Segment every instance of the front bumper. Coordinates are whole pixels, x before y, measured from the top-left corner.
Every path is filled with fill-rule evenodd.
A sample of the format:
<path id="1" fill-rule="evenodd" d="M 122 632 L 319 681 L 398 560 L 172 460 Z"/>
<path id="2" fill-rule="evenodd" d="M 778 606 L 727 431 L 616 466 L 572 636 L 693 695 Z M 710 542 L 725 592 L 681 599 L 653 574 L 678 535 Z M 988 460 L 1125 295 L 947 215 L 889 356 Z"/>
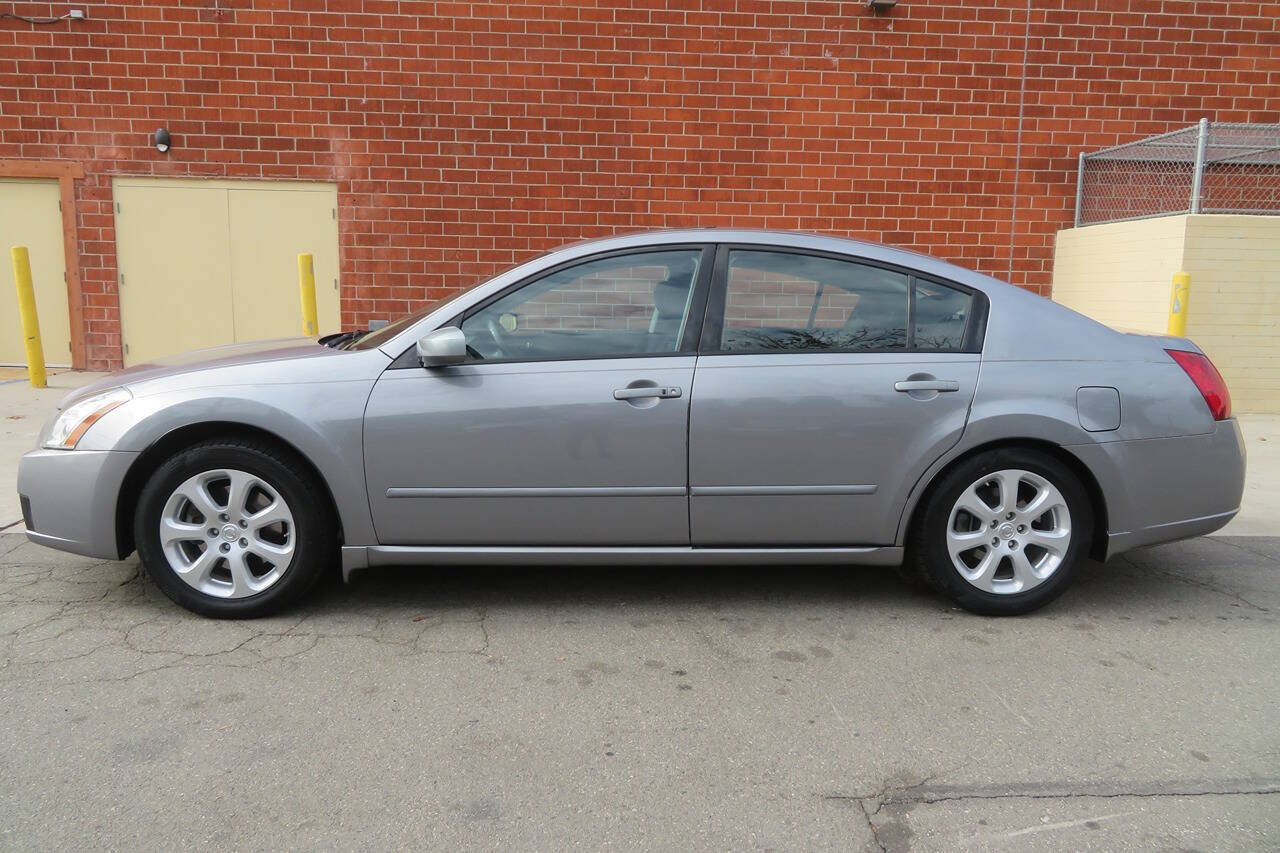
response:
<path id="1" fill-rule="evenodd" d="M 65 451 L 40 449 L 26 454 L 20 461 L 17 484 L 23 506 L 27 537 L 31 542 L 87 556 L 108 559 L 121 559 L 116 528 L 117 503 L 124 478 L 137 456 L 137 452 L 76 450 Z"/>

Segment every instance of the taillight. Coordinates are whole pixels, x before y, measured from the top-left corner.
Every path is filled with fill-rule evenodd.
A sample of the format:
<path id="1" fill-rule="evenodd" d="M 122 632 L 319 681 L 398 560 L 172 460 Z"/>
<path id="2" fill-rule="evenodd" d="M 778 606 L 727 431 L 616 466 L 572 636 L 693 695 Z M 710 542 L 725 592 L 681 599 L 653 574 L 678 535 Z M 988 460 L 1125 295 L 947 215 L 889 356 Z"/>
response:
<path id="1" fill-rule="evenodd" d="M 1223 420 L 1231 417 L 1231 401 L 1227 386 L 1221 375 L 1207 356 L 1198 352 L 1179 350 L 1165 350 L 1169 355 L 1180 365 L 1193 382 L 1203 397 L 1215 420 Z"/>

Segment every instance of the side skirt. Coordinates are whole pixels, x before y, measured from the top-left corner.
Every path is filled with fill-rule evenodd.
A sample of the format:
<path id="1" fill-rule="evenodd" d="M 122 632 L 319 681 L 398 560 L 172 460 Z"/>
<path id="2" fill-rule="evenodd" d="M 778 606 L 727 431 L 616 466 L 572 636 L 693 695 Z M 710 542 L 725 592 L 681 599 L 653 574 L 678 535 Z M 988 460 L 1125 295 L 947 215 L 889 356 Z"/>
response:
<path id="1" fill-rule="evenodd" d="M 356 570 L 375 566 L 486 565 L 598 565 L 603 566 L 632 565 L 816 565 L 820 564 L 845 565 L 895 566 L 902 562 L 904 548 L 897 547 L 767 548 L 657 547 L 579 547 L 517 546 L 495 547 L 451 546 L 344 546 L 342 550 L 342 566 L 344 581 Z"/>

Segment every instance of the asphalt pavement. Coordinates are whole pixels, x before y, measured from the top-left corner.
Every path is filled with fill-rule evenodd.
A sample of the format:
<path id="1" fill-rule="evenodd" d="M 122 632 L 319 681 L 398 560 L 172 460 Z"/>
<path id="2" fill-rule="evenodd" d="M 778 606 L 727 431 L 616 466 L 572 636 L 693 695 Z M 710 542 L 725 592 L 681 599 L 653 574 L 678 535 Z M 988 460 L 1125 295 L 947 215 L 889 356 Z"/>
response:
<path id="1" fill-rule="evenodd" d="M 348 587 L 335 579 L 294 612 L 255 622 L 217 622 L 181 612 L 139 576 L 137 563 L 85 560 L 36 547 L 12 528 L 0 535 L 0 813 L 0 845 L 22 849 L 222 847 L 226 848 L 635 849 L 1152 849 L 1255 850 L 1280 847 L 1280 537 L 1201 539 L 1149 549 L 1086 571 L 1076 587 L 1036 616 L 1002 620 L 975 617 L 901 586 L 890 572 L 866 569 L 411 569 L 360 573 Z"/>

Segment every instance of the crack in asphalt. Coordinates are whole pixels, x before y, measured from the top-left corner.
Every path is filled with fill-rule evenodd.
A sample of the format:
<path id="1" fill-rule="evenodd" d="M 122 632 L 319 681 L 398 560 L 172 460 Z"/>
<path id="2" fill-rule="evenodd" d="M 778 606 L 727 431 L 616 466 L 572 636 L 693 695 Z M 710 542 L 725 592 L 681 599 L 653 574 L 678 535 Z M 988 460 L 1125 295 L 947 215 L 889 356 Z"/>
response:
<path id="1" fill-rule="evenodd" d="M 861 809 L 874 842 L 878 848 L 883 853 L 888 853 L 888 847 L 880 840 L 878 829 L 873 819 L 874 812 L 869 810 L 867 800 L 861 798 L 858 802 Z"/>
<path id="2" fill-rule="evenodd" d="M 1040 783 L 1005 785 L 924 787 L 925 783 L 901 788 L 888 787 L 876 794 L 828 794 L 823 799 L 859 801 L 871 820 L 886 805 L 911 805 L 966 800 L 1034 799 L 1096 799 L 1271 795 L 1280 794 L 1280 778 L 1254 779 L 1185 780 L 1160 783 L 1131 783 L 1070 785 L 1061 783 Z M 870 803 L 877 804 L 873 810 L 867 809 Z"/>
<path id="3" fill-rule="evenodd" d="M 66 566 L 9 564 L 0 580 L 0 601 L 38 611 L 0 634 L 0 683 L 61 683 L 64 671 L 53 668 L 102 655 L 113 665 L 88 673 L 75 673 L 77 683 L 122 682 L 163 671 L 192 665 L 247 670 L 288 661 L 311 652 L 324 640 L 358 640 L 396 649 L 403 654 L 468 654 L 490 659 L 489 608 L 477 607 L 462 615 L 449 611 L 415 615 L 410 611 L 342 612 L 341 621 L 358 623 L 323 626 L 312 620 L 316 613 L 299 614 L 287 627 L 276 623 L 253 627 L 243 622 L 192 622 L 142 580 L 141 566 L 136 562 L 126 567 L 110 560 Z M 448 631 L 448 626 L 475 625 L 479 633 L 478 644 Z M 63 600 L 24 591 L 50 583 Z M 127 568 L 122 576 L 100 577 L 104 566 Z M 173 648 L 165 634 L 172 631 L 186 648 Z M 189 649 L 203 641 L 213 648 L 207 651 Z M 131 657 L 123 663 L 109 656 L 123 652 Z M 189 629 L 205 633 L 193 640 Z M 138 608 L 149 604 L 159 605 L 147 611 Z M 103 603 L 115 604 L 115 609 L 103 609 Z M 11 613 L 21 620 L 28 613 Z"/>
<path id="4" fill-rule="evenodd" d="M 1164 577 L 1197 588 L 1228 597 L 1245 606 L 1258 612 L 1270 614 L 1271 610 L 1246 599 L 1241 593 L 1228 587 L 1224 587 L 1211 581 L 1192 578 L 1168 570 L 1155 567 L 1148 564 L 1140 564 L 1134 561 L 1129 554 L 1122 554 L 1117 559 L 1122 562 L 1126 563 L 1136 571 L 1149 573 Z"/>
<path id="5" fill-rule="evenodd" d="M 1280 563 L 1280 558 L 1268 553 L 1255 550 L 1229 538 L 1215 536 L 1211 539 L 1216 543 L 1224 544 L 1243 551 L 1252 555 L 1257 556 L 1271 562 Z"/>
<path id="6" fill-rule="evenodd" d="M 1280 794 L 1280 778 L 1201 780 L 1184 780 L 1159 783 L 1070 784 L 1060 783 L 1034 783 L 1003 785 L 926 787 L 928 782 L 952 771 L 945 771 L 906 787 L 887 784 L 874 794 L 827 794 L 822 800 L 857 803 L 877 850 L 888 853 L 890 847 L 880 836 L 881 829 L 893 826 L 893 820 L 876 822 L 885 806 L 911 807 L 948 802 L 1023 800 L 1083 800 L 1188 798 L 1230 796 L 1271 796 Z"/>

